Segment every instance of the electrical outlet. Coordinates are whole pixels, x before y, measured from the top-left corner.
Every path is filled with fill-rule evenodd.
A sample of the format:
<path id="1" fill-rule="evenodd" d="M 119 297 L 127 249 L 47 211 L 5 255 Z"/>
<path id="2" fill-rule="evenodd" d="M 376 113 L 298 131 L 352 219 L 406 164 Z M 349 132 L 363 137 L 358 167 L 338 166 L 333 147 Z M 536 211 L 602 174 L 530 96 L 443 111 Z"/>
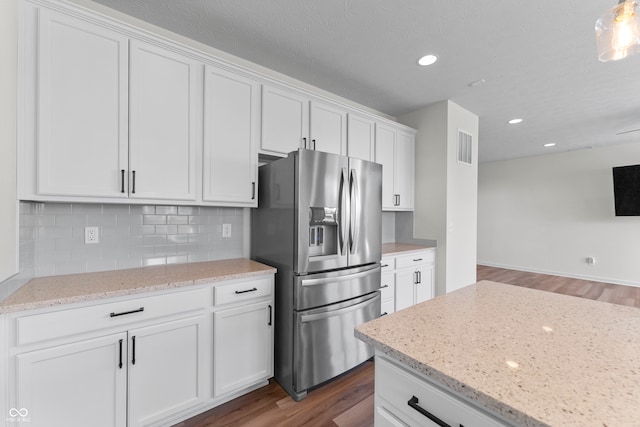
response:
<path id="1" fill-rule="evenodd" d="M 232 231 L 231 224 L 223 224 L 222 227 L 222 237 L 225 238 L 230 238 L 232 233 Z"/>
<path id="2" fill-rule="evenodd" d="M 85 244 L 94 244 L 99 243 L 99 227 L 85 227 Z"/>

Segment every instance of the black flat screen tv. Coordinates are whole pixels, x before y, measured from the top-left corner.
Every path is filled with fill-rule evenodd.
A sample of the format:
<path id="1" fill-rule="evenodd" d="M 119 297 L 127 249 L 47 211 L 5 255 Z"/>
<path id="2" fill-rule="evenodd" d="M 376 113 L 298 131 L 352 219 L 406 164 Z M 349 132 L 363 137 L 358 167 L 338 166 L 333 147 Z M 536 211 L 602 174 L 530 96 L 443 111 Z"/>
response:
<path id="1" fill-rule="evenodd" d="M 615 202 L 615 216 L 640 216 L 640 165 L 613 167 L 614 198 Z"/>

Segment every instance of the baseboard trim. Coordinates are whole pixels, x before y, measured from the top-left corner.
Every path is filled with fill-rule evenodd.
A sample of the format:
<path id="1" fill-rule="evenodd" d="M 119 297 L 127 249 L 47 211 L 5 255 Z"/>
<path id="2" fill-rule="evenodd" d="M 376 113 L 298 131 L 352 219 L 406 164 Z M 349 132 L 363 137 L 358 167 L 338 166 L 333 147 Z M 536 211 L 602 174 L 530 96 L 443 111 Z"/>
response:
<path id="1" fill-rule="evenodd" d="M 640 287 L 640 281 L 623 281 L 616 279 L 604 277 L 582 275 L 570 274 L 564 272 L 560 272 L 547 270 L 533 269 L 525 267 L 478 261 L 477 264 L 483 266 L 515 270 L 523 271 L 532 273 L 552 275 L 571 278 L 591 281 L 636 287 Z"/>

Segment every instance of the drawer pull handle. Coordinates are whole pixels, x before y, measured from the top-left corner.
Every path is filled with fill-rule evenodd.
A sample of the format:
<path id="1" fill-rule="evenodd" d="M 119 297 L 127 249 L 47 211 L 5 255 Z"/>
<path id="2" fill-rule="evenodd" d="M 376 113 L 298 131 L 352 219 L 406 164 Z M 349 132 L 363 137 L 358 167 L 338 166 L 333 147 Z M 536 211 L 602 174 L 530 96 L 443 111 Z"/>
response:
<path id="1" fill-rule="evenodd" d="M 123 356 L 123 339 L 120 339 L 119 342 L 119 369 L 122 369 L 123 365 L 122 354 Z"/>
<path id="2" fill-rule="evenodd" d="M 384 285 L 379 288 L 381 289 L 387 288 L 390 286 L 388 285 Z"/>
<path id="3" fill-rule="evenodd" d="M 251 292 L 257 291 L 257 288 L 254 287 L 254 288 L 246 290 L 240 291 L 235 291 L 236 294 L 241 294 Z"/>
<path id="4" fill-rule="evenodd" d="M 132 365 L 135 365 L 136 361 L 136 354 L 135 356 L 136 350 L 136 337 L 134 336 L 132 336 Z"/>
<path id="5" fill-rule="evenodd" d="M 117 313 L 113 312 L 110 313 L 110 317 L 114 317 L 131 314 L 133 313 L 142 312 L 144 311 L 144 307 L 140 307 L 139 309 L 133 310 L 130 311 Z"/>
<path id="6" fill-rule="evenodd" d="M 420 258 L 416 258 L 418 259 L 413 259 L 414 262 L 422 261 L 424 259 Z"/>
<path id="7" fill-rule="evenodd" d="M 270 305 L 268 305 L 269 313 L 269 317 L 268 326 L 271 326 L 272 324 L 272 306 Z"/>
<path id="8" fill-rule="evenodd" d="M 416 396 L 412 396 L 412 398 L 407 402 L 409 406 L 435 423 L 441 427 L 451 427 L 451 426 L 418 405 L 418 399 Z"/>
<path id="9" fill-rule="evenodd" d="M 381 267 L 382 268 L 388 267 L 390 265 L 388 264 L 382 264 Z"/>
<path id="10" fill-rule="evenodd" d="M 382 317 L 388 315 L 388 312 L 385 312 L 381 313 L 380 317 Z"/>

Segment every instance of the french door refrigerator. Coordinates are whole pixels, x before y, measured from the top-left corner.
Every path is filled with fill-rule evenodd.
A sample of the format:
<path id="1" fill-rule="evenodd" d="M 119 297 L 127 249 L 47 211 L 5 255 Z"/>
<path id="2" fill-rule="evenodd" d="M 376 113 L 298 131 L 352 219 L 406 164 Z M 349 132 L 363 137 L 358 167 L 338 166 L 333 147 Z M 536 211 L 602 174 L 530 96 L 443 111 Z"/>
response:
<path id="1" fill-rule="evenodd" d="M 251 251 L 253 259 L 276 267 L 275 310 L 275 379 L 296 401 L 304 398 L 308 390 L 358 365 L 374 355 L 371 347 L 354 338 L 353 327 L 380 316 L 380 291 L 382 166 L 368 161 L 300 148 L 286 157 L 259 167 L 259 205 L 251 214 Z"/>

